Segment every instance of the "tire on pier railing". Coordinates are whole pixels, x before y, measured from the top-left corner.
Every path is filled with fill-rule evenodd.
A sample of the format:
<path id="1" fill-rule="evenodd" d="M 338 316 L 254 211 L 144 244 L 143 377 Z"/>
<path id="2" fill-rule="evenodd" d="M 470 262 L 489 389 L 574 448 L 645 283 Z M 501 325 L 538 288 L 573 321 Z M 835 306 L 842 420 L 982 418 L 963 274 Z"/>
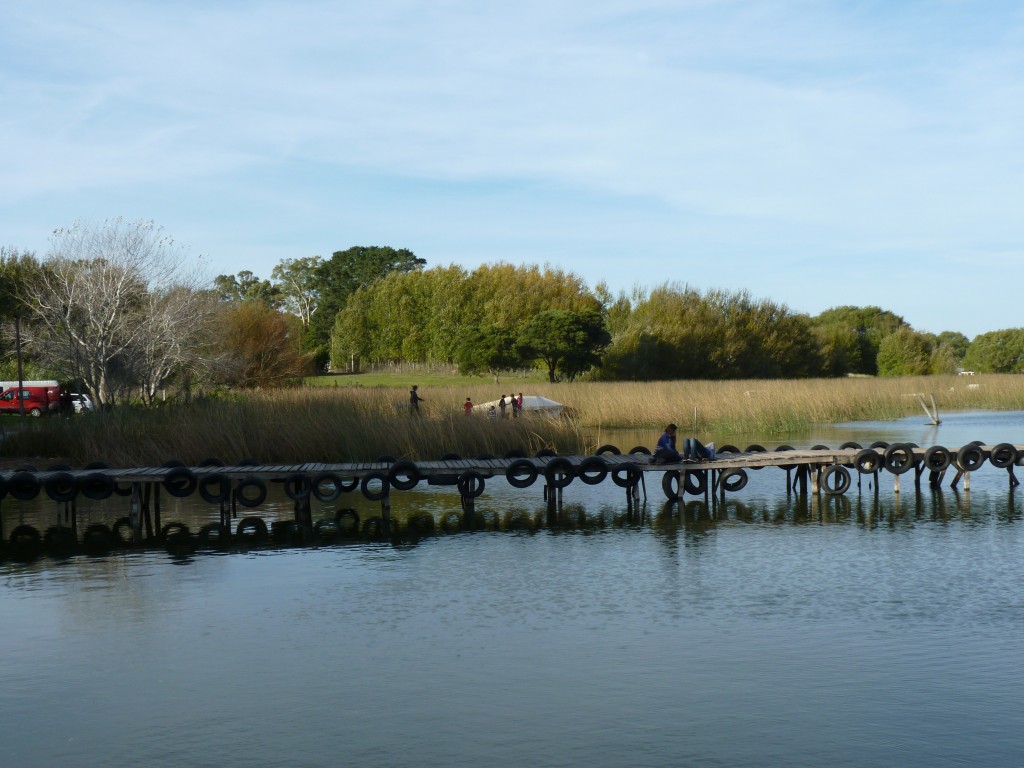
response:
<path id="1" fill-rule="evenodd" d="M 785 452 L 797 450 L 793 446 L 785 445 L 781 445 L 774 450 L 777 452 Z M 778 467 L 787 471 L 795 470 L 799 465 L 797 464 L 783 464 Z"/>
<path id="2" fill-rule="evenodd" d="M 544 466 L 544 473 L 546 482 L 551 488 L 560 489 L 566 487 L 573 481 L 575 474 L 571 463 L 567 457 L 555 457 Z"/>
<path id="3" fill-rule="evenodd" d="M 957 451 L 956 464 L 959 469 L 964 472 L 972 472 L 978 470 L 984 465 L 986 458 L 984 450 L 978 444 L 972 443 L 962 447 Z"/>
<path id="4" fill-rule="evenodd" d="M 616 455 L 621 455 L 621 450 L 617 446 L 610 444 L 606 444 L 601 446 L 596 450 L 594 455 L 598 456 L 607 454 Z"/>
<path id="5" fill-rule="evenodd" d="M 365 498 L 371 501 L 379 501 L 386 497 L 389 493 L 389 483 L 387 474 L 379 471 L 372 471 L 363 476 L 360 483 L 361 490 Z M 380 485 L 379 489 L 375 490 L 370 485 L 375 481 L 379 481 Z"/>
<path id="6" fill-rule="evenodd" d="M 457 483 L 457 487 L 461 496 L 465 498 L 473 499 L 478 497 L 483 493 L 485 486 L 485 480 L 482 474 L 475 470 L 466 470 L 460 474 Z"/>
<path id="7" fill-rule="evenodd" d="M 716 456 L 720 456 L 723 454 L 738 454 L 742 451 L 736 446 L 731 444 L 727 444 L 716 449 Z"/>
<path id="8" fill-rule="evenodd" d="M 666 498 L 670 501 L 675 501 L 679 499 L 681 488 L 680 481 L 681 473 L 677 470 L 668 470 L 663 473 L 662 482 L 662 488 Z"/>
<path id="9" fill-rule="evenodd" d="M 637 445 L 628 452 L 632 455 L 637 454 L 651 456 L 651 451 L 646 447 L 641 445 Z"/>
<path id="10" fill-rule="evenodd" d="M 1014 465 L 1017 459 L 1017 451 L 1013 444 L 1006 443 L 1000 443 L 993 447 L 989 459 L 990 463 L 995 467 L 1004 469 Z"/>
<path id="11" fill-rule="evenodd" d="M 91 500 L 103 500 L 108 498 L 115 493 L 116 487 L 115 481 L 108 475 L 102 472 L 91 472 L 77 479 L 77 486 L 82 495 Z"/>
<path id="12" fill-rule="evenodd" d="M 686 471 L 683 475 L 683 488 L 685 492 L 694 495 L 703 495 L 707 491 L 708 483 L 707 475 L 706 471 Z"/>
<path id="13" fill-rule="evenodd" d="M 744 452 L 747 453 L 766 453 L 766 448 L 759 444 L 752 444 L 747 446 Z M 758 471 L 764 468 L 763 466 L 752 466 L 747 468 L 754 471 Z"/>
<path id="14" fill-rule="evenodd" d="M 940 445 L 935 445 L 928 448 L 925 453 L 923 462 L 926 469 L 936 472 L 940 472 L 948 468 L 952 462 L 952 456 L 949 450 Z"/>
<path id="15" fill-rule="evenodd" d="M 628 462 L 617 466 L 612 471 L 612 480 L 618 487 L 627 488 L 631 488 L 635 486 L 640 482 L 641 476 L 641 471 L 638 465 L 633 462 Z"/>
<path id="16" fill-rule="evenodd" d="M 861 474 L 875 474 L 883 465 L 883 459 L 876 449 L 868 448 L 864 448 L 857 453 L 854 459 L 854 468 Z"/>
<path id="17" fill-rule="evenodd" d="M 851 478 L 849 470 L 844 466 L 840 464 L 833 464 L 825 467 L 822 473 L 821 480 L 821 486 L 825 493 L 829 495 L 842 495 L 848 490 L 851 484 Z"/>
<path id="18" fill-rule="evenodd" d="M 344 481 L 340 475 L 330 472 L 321 472 L 314 476 L 311 483 L 311 493 L 318 501 L 325 502 L 332 502 L 338 499 L 343 491 Z"/>
<path id="19" fill-rule="evenodd" d="M 583 484 L 592 485 L 597 485 L 604 481 L 608 474 L 608 467 L 605 461 L 598 456 L 591 456 L 583 459 L 577 470 L 577 474 Z"/>
<path id="20" fill-rule="evenodd" d="M 729 468 L 721 472 L 719 481 L 722 487 L 726 491 L 732 493 L 740 491 L 747 485 L 748 479 L 748 475 L 744 469 L 740 468 Z"/>
<path id="21" fill-rule="evenodd" d="M 207 503 L 218 504 L 228 501 L 231 495 L 231 483 L 229 478 L 225 475 L 221 473 L 213 473 L 199 477 L 197 486 L 199 494 Z"/>
<path id="22" fill-rule="evenodd" d="M 244 506 L 249 508 L 258 506 L 266 500 L 267 494 L 267 488 L 265 484 L 260 478 L 248 477 L 239 481 L 235 490 L 235 497 L 238 502 Z"/>
<path id="23" fill-rule="evenodd" d="M 507 482 L 515 488 L 526 488 L 531 486 L 536 480 L 538 476 L 538 469 L 533 462 L 526 458 L 522 458 L 514 461 L 506 468 L 505 475 Z"/>
<path id="24" fill-rule="evenodd" d="M 302 473 L 292 473 L 284 479 L 284 490 L 289 499 L 296 501 L 305 501 L 311 495 L 312 487 L 312 483 L 309 477 Z"/>
<path id="25" fill-rule="evenodd" d="M 402 491 L 408 491 L 414 489 L 420 480 L 421 476 L 420 472 L 415 462 L 408 460 L 401 460 L 394 463 L 390 466 L 388 475 L 391 486 Z"/>
<path id="26" fill-rule="evenodd" d="M 57 502 L 70 502 L 78 495 L 78 489 L 74 478 L 69 472 L 61 471 L 52 475 L 44 481 L 43 486 L 48 497 Z"/>
<path id="27" fill-rule="evenodd" d="M 858 443 L 854 441 L 847 441 L 839 446 L 840 450 L 846 450 L 851 449 L 860 451 L 863 447 Z"/>
<path id="28" fill-rule="evenodd" d="M 886 470 L 895 475 L 900 475 L 905 473 L 914 467 L 915 463 L 913 448 L 907 444 L 903 443 L 894 443 L 885 449 L 883 456 L 883 460 Z"/>
<path id="29" fill-rule="evenodd" d="M 192 495 L 196 490 L 198 483 L 195 475 L 191 470 L 186 467 L 180 466 L 174 466 L 165 476 L 162 483 L 165 490 L 171 495 L 179 498 L 183 498 Z"/>
<path id="30" fill-rule="evenodd" d="M 7 481 L 7 490 L 9 495 L 17 500 L 28 501 L 37 497 L 42 487 L 41 483 L 37 476 L 31 472 L 25 471 L 18 471 Z"/>

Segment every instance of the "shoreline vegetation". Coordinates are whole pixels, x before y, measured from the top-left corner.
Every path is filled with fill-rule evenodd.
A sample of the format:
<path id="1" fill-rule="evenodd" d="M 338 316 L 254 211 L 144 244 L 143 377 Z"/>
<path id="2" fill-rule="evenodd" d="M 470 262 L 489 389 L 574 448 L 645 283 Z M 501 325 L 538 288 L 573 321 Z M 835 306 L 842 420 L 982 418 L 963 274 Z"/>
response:
<path id="1" fill-rule="evenodd" d="M 263 463 L 346 462 L 371 461 L 381 456 L 431 461 L 450 451 L 468 457 L 486 454 L 500 456 L 515 448 L 531 454 L 544 447 L 564 454 L 593 452 L 602 430 L 650 429 L 652 443 L 666 423 L 693 424 L 695 412 L 701 435 L 758 434 L 765 439 L 784 438 L 818 425 L 871 420 L 893 420 L 922 412 L 918 394 L 930 404 L 933 395 L 940 414 L 973 409 L 1024 410 L 1024 377 L 1010 374 L 892 378 L 642 382 L 574 382 L 554 384 L 517 379 L 498 384 L 484 382 L 419 386 L 424 399 L 419 416 L 408 412 L 408 390 L 416 376 L 394 374 L 394 386 L 312 386 L 242 393 L 151 409 L 125 408 L 71 419 L 1 420 L 0 457 L 29 461 L 57 457 L 76 466 L 100 460 L 113 467 L 156 466 L 174 458 L 193 465 L 210 456 L 231 463 L 251 458 Z M 494 400 L 514 390 L 553 398 L 567 406 L 569 417 L 555 420 L 540 416 L 494 420 L 482 415 L 464 416 L 463 404 L 468 395 L 476 404 Z"/>

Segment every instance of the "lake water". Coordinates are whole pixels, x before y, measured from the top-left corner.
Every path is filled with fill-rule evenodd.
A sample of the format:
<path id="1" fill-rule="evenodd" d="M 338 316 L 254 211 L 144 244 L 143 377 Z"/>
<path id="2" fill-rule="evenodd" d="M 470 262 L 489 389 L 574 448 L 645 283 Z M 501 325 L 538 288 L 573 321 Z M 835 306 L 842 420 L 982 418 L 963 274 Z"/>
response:
<path id="1" fill-rule="evenodd" d="M 878 493 L 864 481 L 839 499 L 787 497 L 782 471 L 765 468 L 724 505 L 667 505 L 657 487 L 638 510 L 628 510 L 622 489 L 569 485 L 561 522 L 531 531 L 443 534 L 404 545 L 364 543 L 173 558 L 161 550 L 0 565 L 0 765 L 7 766 L 682 766 L 1019 766 L 1024 763 L 1024 694 L 1024 491 L 1009 489 L 1006 472 L 988 466 L 973 475 L 970 493 L 950 488 L 893 493 L 891 476 L 884 476 Z M 922 426 L 923 419 L 825 428 L 790 445 L 906 440 L 955 447 L 972 440 L 1024 443 L 1024 413 L 947 414 L 938 429 Z M 540 486 L 517 492 L 496 479 L 476 503 L 485 518 L 499 520 L 514 510 L 544 521 Z M 394 512 L 426 511 L 438 519 L 459 507 L 453 489 L 425 488 L 394 495 Z M 23 504 L 4 499 L 5 532 L 20 521 L 45 526 L 59 514 L 52 502 Z M 164 520 L 215 521 L 216 511 L 182 503 L 164 508 Z M 80 509 L 80 525 L 125 514 L 99 505 Z M 288 515 L 286 499 L 275 500 L 269 514 Z M 373 504 L 345 501 L 370 515 Z"/>

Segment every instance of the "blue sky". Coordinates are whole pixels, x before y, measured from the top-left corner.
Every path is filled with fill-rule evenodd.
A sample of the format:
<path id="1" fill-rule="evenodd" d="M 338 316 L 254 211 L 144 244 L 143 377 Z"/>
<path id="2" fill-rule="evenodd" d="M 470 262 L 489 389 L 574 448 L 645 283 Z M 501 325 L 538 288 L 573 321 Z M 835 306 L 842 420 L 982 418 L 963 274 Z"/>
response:
<path id="1" fill-rule="evenodd" d="M 902 315 L 918 330 L 975 333 L 1024 325 L 1017 311 L 1024 272 L 1024 4 L 994 0 L 839 2 L 676 0 L 355 2 L 178 0 L 172 3 L 46 1 L 0 5 L 0 244 L 46 253 L 50 232 L 78 220 L 100 221 L 116 215 L 153 220 L 189 248 L 211 276 L 248 269 L 266 278 L 279 260 L 334 252 L 356 244 L 407 247 L 431 264 L 548 263 L 620 291 L 674 280 L 701 289 L 745 290 L 812 314 L 840 304 L 878 305 Z"/>

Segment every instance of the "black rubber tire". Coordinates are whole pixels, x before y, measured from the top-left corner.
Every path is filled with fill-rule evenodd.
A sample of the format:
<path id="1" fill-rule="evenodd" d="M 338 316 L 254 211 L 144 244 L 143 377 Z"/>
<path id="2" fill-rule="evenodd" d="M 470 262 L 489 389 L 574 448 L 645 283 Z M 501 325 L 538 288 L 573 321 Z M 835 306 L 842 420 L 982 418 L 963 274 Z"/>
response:
<path id="1" fill-rule="evenodd" d="M 743 453 L 763 453 L 767 452 L 765 447 L 758 444 L 751 444 L 746 447 Z M 761 471 L 765 466 L 752 466 L 748 468 L 752 471 Z"/>
<path id="2" fill-rule="evenodd" d="M 10 477 L 7 483 L 7 487 L 8 493 L 12 498 L 23 501 L 28 501 L 37 497 L 42 487 L 42 484 L 36 475 L 31 472 L 25 471 L 19 471 Z"/>
<path id="3" fill-rule="evenodd" d="M 565 457 L 555 457 L 548 462 L 544 467 L 545 482 L 552 488 L 558 489 L 566 487 L 572 482 L 575 477 L 574 469 L 569 459 Z"/>
<path id="4" fill-rule="evenodd" d="M 313 534 L 314 540 L 322 542 L 329 542 L 337 540 L 341 535 L 341 530 L 336 520 L 328 519 L 319 519 L 313 525 Z"/>
<path id="5" fill-rule="evenodd" d="M 540 458 L 552 458 L 557 456 L 557 454 L 554 450 L 547 448 L 542 448 L 535 453 L 535 457 Z"/>
<path id="6" fill-rule="evenodd" d="M 829 446 L 822 444 L 817 444 L 813 446 L 812 446 L 810 450 L 827 450 L 825 451 L 831 450 Z"/>
<path id="7" fill-rule="evenodd" d="M 705 494 L 708 484 L 707 472 L 703 471 L 687 471 L 683 476 L 683 488 L 685 492 L 694 495 L 701 495 Z"/>
<path id="8" fill-rule="evenodd" d="M 465 498 L 477 498 L 483 493 L 485 486 L 485 480 L 482 474 L 475 470 L 466 470 L 460 474 L 457 483 L 457 487 L 461 496 Z"/>
<path id="9" fill-rule="evenodd" d="M 868 447 L 875 449 L 883 451 L 889 446 L 889 443 L 885 441 L 875 441 Z"/>
<path id="10" fill-rule="evenodd" d="M 730 468 L 722 471 L 720 475 L 720 481 L 721 486 L 726 492 L 733 493 L 737 492 L 746 487 L 748 480 L 748 474 L 743 468 Z"/>
<path id="11" fill-rule="evenodd" d="M 169 522 L 162 527 L 159 534 L 159 541 L 166 541 L 168 537 L 175 535 L 182 534 L 190 535 L 190 530 L 186 524 L 178 522 Z"/>
<path id="12" fill-rule="evenodd" d="M 617 446 L 610 444 L 606 444 L 597 448 L 594 455 L 598 455 L 598 456 L 607 454 L 614 455 L 621 455 L 621 450 Z"/>
<path id="13" fill-rule="evenodd" d="M 327 472 L 323 472 L 314 476 L 311 481 L 311 492 L 314 498 L 322 502 L 332 502 L 338 499 L 342 492 L 341 488 L 342 482 L 342 478 L 335 473 Z"/>
<path id="14" fill-rule="evenodd" d="M 228 477 L 221 473 L 213 473 L 211 474 L 199 476 L 197 482 L 197 486 L 199 494 L 204 501 L 213 504 L 218 504 L 229 500 L 231 495 L 231 483 Z"/>
<path id="15" fill-rule="evenodd" d="M 584 484 L 591 485 L 597 485 L 604 481 L 608 474 L 608 467 L 606 462 L 598 456 L 590 456 L 583 459 L 576 471 L 578 477 Z"/>
<path id="16" fill-rule="evenodd" d="M 182 466 L 175 466 L 165 476 L 162 484 L 165 490 L 172 496 L 182 498 L 192 495 L 196 490 L 198 483 L 195 475 L 189 468 Z"/>
<path id="17" fill-rule="evenodd" d="M 940 472 L 948 468 L 952 462 L 952 455 L 946 448 L 940 445 L 935 445 L 928 448 L 925 453 L 923 463 L 928 470 Z"/>
<path id="18" fill-rule="evenodd" d="M 632 455 L 638 454 L 651 456 L 651 451 L 647 447 L 640 445 L 633 448 L 628 452 Z"/>
<path id="19" fill-rule="evenodd" d="M 854 466 L 860 474 L 875 474 L 884 464 L 883 459 L 876 449 L 868 448 L 864 448 L 857 453 L 854 460 Z"/>
<path id="20" fill-rule="evenodd" d="M 524 450 L 517 448 L 506 451 L 503 455 L 503 458 L 508 459 L 513 459 L 526 458 L 527 454 Z"/>
<path id="21" fill-rule="evenodd" d="M 681 473 L 677 470 L 668 470 L 663 473 L 662 482 L 662 488 L 666 498 L 670 501 L 677 501 L 680 495 L 680 479 Z"/>
<path id="22" fill-rule="evenodd" d="M 822 490 L 829 495 L 842 495 L 848 490 L 851 484 L 851 478 L 849 470 L 844 466 L 840 464 L 833 464 L 825 467 L 822 473 L 820 482 Z"/>
<path id="23" fill-rule="evenodd" d="M 513 461 L 506 469 L 505 476 L 508 483 L 516 488 L 526 488 L 532 486 L 538 476 L 539 472 L 537 466 L 528 459 L 524 458 Z M 526 473 L 525 477 L 520 477 L 523 471 Z"/>
<path id="24" fill-rule="evenodd" d="M 400 460 L 390 466 L 388 475 L 391 486 L 401 491 L 408 491 L 414 489 L 421 479 L 421 474 L 415 462 L 408 460 Z"/>
<path id="25" fill-rule="evenodd" d="M 239 504 L 245 507 L 250 508 L 258 506 L 264 503 L 267 497 L 267 486 L 260 478 L 248 477 L 239 481 L 235 489 L 235 498 Z M 248 495 L 249 489 L 255 489 L 255 495 Z"/>
<path id="26" fill-rule="evenodd" d="M 312 483 L 309 477 L 302 473 L 293 473 L 284 478 L 284 490 L 287 497 L 294 501 L 303 501 L 309 498 L 312 488 Z"/>
<path id="27" fill-rule="evenodd" d="M 386 472 L 374 471 L 368 473 L 362 477 L 360 484 L 361 490 L 366 499 L 372 501 L 379 501 L 386 497 L 389 493 L 389 482 Z M 377 490 L 371 490 L 370 485 L 372 481 L 379 481 L 382 486 Z"/>
<path id="28" fill-rule="evenodd" d="M 1014 465 L 1017 459 L 1017 452 L 1015 446 L 1009 443 L 1000 443 L 993 447 L 988 458 L 993 467 L 1004 469 Z"/>
<path id="29" fill-rule="evenodd" d="M 777 452 L 783 452 L 794 451 L 796 450 L 793 446 L 785 445 L 781 445 L 774 450 Z M 778 467 L 787 471 L 795 469 L 800 465 L 797 464 L 783 464 Z"/>
<path id="30" fill-rule="evenodd" d="M 239 541 L 243 541 L 266 542 L 269 536 L 269 532 L 266 523 L 262 518 L 254 516 L 250 516 L 241 519 L 236 526 L 235 535 L 235 539 Z M 252 533 L 246 533 L 251 529 Z"/>
<path id="31" fill-rule="evenodd" d="M 89 472 L 91 473 L 78 478 L 76 482 L 80 492 L 87 498 L 93 500 L 103 500 L 108 498 L 113 495 L 116 489 L 116 483 L 110 476 L 102 472 Z"/>
<path id="32" fill-rule="evenodd" d="M 883 456 L 883 460 L 886 470 L 895 475 L 900 475 L 905 473 L 914 467 L 915 461 L 913 450 L 909 445 L 902 443 L 894 443 L 885 449 Z"/>
<path id="33" fill-rule="evenodd" d="M 957 452 L 956 463 L 959 469 L 964 472 L 972 472 L 978 470 L 984 465 L 986 458 L 985 453 L 978 444 L 969 444 L 964 446 Z"/>
<path id="34" fill-rule="evenodd" d="M 843 442 L 839 447 L 840 450 L 845 450 L 849 449 L 858 450 L 858 451 L 862 449 L 862 446 L 858 443 L 854 441 Z"/>
<path id="35" fill-rule="evenodd" d="M 729 454 L 737 454 L 741 453 L 740 449 L 736 446 L 731 444 L 726 444 L 720 448 L 716 449 L 716 455 Z"/>
<path id="36" fill-rule="evenodd" d="M 621 464 L 612 469 L 612 480 L 615 485 L 622 488 L 631 488 L 635 486 L 640 482 L 641 476 L 641 471 L 638 465 L 632 462 Z"/>
<path id="37" fill-rule="evenodd" d="M 70 502 L 77 496 L 78 490 L 74 476 L 65 471 L 60 471 L 50 476 L 44 481 L 43 486 L 47 496 L 51 499 L 57 502 Z"/>

